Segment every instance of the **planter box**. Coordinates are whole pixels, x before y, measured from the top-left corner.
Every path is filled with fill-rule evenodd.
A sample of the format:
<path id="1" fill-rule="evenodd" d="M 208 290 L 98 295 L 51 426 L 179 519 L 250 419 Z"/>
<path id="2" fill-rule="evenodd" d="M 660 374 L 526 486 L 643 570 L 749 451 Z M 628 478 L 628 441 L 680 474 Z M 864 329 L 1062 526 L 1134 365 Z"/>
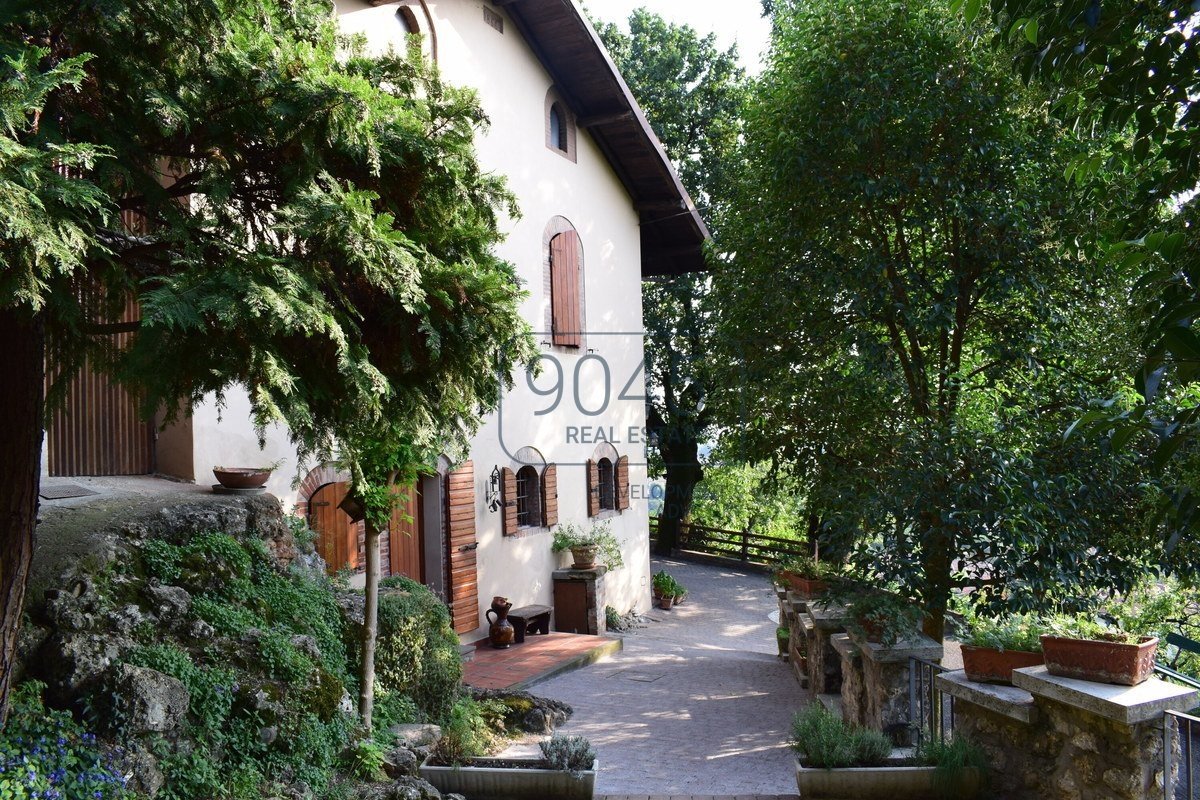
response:
<path id="1" fill-rule="evenodd" d="M 888 766 L 864 768 L 822 769 L 803 767 L 797 759 L 796 766 L 797 787 L 802 800 L 814 799 L 843 800 L 927 800 L 937 796 L 934 785 L 934 766 Z M 981 775 L 975 768 L 968 768 L 963 771 L 959 785 L 953 788 L 949 795 L 959 800 L 970 800 L 979 794 L 982 783 Z"/>
<path id="2" fill-rule="evenodd" d="M 1133 686 L 1145 681 L 1153 674 L 1154 660 L 1159 640 L 1154 637 L 1143 637 L 1139 644 L 1129 644 L 1113 641 L 1073 639 L 1041 635 L 1047 670 L 1052 675 L 1089 681 Z"/>
<path id="3" fill-rule="evenodd" d="M 784 578 L 793 591 L 807 598 L 815 598 L 825 595 L 829 589 L 829 584 L 827 580 L 805 578 L 789 571 L 784 571 L 779 574 Z"/>
<path id="4" fill-rule="evenodd" d="M 592 800 L 594 793 L 598 761 L 577 780 L 569 772 L 547 769 L 543 760 L 535 758 L 494 759 L 480 758 L 472 761 L 473 766 L 455 767 L 433 766 L 426 760 L 419 769 L 420 776 L 444 794 L 457 793 L 475 800 L 529 799 L 553 798 L 564 800 Z M 498 764 L 518 764 L 519 766 L 502 766 Z"/>
<path id="5" fill-rule="evenodd" d="M 1012 670 L 1025 667 L 1038 666 L 1044 663 L 1044 657 L 1042 653 L 1012 650 L 1001 651 L 996 649 L 966 645 L 961 645 L 965 675 L 972 682 L 1012 685 Z"/>

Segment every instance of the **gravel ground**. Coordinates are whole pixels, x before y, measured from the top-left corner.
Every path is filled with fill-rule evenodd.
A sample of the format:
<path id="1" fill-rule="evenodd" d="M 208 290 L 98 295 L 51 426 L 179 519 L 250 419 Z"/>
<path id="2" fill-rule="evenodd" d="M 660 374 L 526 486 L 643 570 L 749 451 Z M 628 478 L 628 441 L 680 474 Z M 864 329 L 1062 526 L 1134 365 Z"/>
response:
<path id="1" fill-rule="evenodd" d="M 534 686 L 533 693 L 570 703 L 576 714 L 563 732 L 588 736 L 597 750 L 601 769 L 597 784 L 597 794 L 684 795 L 739 795 L 795 793 L 794 762 L 787 744 L 792 714 L 809 701 L 784 662 L 778 660 L 770 614 L 778 608 L 767 575 L 673 561 L 654 561 L 653 570 L 666 569 L 690 590 L 685 604 L 670 611 L 652 610 L 647 626 L 625 636 L 624 649 L 610 659 Z M 509 751 L 529 750 L 529 742 Z"/>

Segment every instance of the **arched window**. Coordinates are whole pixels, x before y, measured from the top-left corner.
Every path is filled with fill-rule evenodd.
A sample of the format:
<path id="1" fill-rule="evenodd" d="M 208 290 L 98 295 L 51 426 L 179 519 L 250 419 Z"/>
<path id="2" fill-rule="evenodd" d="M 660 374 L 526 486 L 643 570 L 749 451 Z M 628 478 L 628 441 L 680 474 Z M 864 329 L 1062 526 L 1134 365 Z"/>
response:
<path id="1" fill-rule="evenodd" d="M 567 105 L 552 87 L 548 92 L 545 103 L 545 113 L 546 147 L 571 161 L 576 161 L 576 136 L 575 119 Z"/>
<path id="2" fill-rule="evenodd" d="M 538 471 L 534 466 L 528 465 L 518 470 L 516 474 L 516 487 L 517 521 L 518 527 L 535 527 L 542 525 L 542 512 L 541 479 Z"/>
<path id="3" fill-rule="evenodd" d="M 616 492 L 615 469 L 613 462 L 607 458 L 601 458 L 597 463 L 598 474 L 599 502 L 601 510 L 616 510 Z"/>
<path id="4" fill-rule="evenodd" d="M 555 103 L 551 105 L 550 116 L 550 141 L 552 146 L 563 152 L 567 152 L 568 148 L 566 122 L 560 104 Z"/>

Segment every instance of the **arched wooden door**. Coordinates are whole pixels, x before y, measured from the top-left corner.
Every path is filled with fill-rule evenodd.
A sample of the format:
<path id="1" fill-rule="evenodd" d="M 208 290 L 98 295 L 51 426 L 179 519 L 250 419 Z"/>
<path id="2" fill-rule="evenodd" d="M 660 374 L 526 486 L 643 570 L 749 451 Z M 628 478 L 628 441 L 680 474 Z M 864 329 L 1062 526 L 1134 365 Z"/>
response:
<path id="1" fill-rule="evenodd" d="M 325 561 L 331 574 L 346 566 L 356 570 L 358 566 L 358 527 L 339 506 L 349 490 L 349 482 L 339 482 L 324 485 L 313 494 L 309 501 L 309 526 L 321 536 L 317 544 L 318 552 Z"/>
<path id="2" fill-rule="evenodd" d="M 401 496 L 393 512 L 389 533 L 389 564 L 385 566 L 385 571 L 390 570 L 390 575 L 402 575 L 421 583 L 425 583 L 422 495 L 418 484 L 413 486 L 397 489 Z"/>

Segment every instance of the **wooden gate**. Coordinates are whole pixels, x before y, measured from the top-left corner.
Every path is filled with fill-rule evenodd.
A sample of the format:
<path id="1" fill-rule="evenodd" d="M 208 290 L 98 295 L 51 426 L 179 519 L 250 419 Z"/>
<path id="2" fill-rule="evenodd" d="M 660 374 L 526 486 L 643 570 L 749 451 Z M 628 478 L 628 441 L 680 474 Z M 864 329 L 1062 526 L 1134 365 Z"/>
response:
<path id="1" fill-rule="evenodd" d="M 48 416 L 46 424 L 48 469 L 51 476 L 106 476 L 148 474 L 155 471 L 154 424 L 142 417 L 140 400 L 105 374 L 96 371 L 87 362 L 68 382 L 64 402 L 56 406 Z M 135 322 L 141 317 L 136 298 L 130 297 L 118 322 Z M 111 335 L 111 347 L 121 349 L 130 344 L 134 334 L 130 332 Z M 47 375 L 48 387 L 54 376 Z"/>

